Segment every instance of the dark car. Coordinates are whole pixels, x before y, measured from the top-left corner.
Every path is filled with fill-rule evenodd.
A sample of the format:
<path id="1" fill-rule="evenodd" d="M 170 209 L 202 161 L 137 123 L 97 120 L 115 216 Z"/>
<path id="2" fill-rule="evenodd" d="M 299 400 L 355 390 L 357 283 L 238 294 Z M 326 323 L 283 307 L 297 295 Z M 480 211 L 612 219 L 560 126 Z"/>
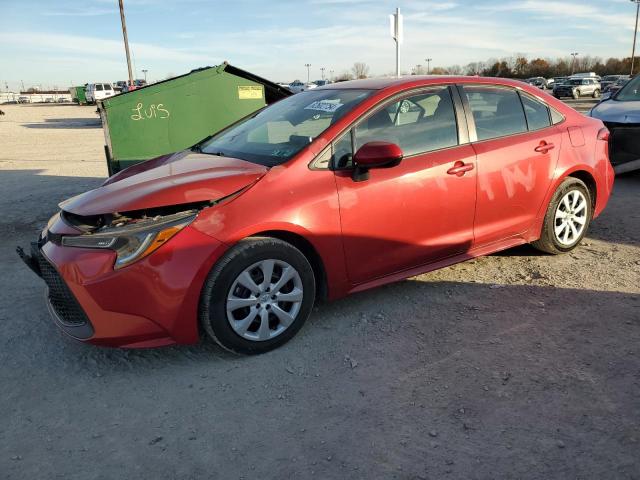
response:
<path id="1" fill-rule="evenodd" d="M 601 79 L 601 83 L 602 93 L 607 92 L 609 88 L 617 82 L 623 80 L 628 80 L 630 77 L 627 75 L 606 75 Z"/>
<path id="2" fill-rule="evenodd" d="M 606 88 L 606 90 L 603 90 L 603 95 L 606 99 L 611 97 L 614 95 L 630 81 L 630 77 L 625 77 L 627 78 L 622 78 L 618 80 L 614 83 Z"/>
<path id="3" fill-rule="evenodd" d="M 602 120 L 611 132 L 609 143 L 610 159 L 616 173 L 621 173 L 640 169 L 640 75 L 628 82 L 615 94 L 599 103 L 589 112 L 590 116 Z"/>
<path id="4" fill-rule="evenodd" d="M 541 77 L 533 77 L 525 80 L 525 82 L 531 85 L 543 90 L 547 88 L 547 81 L 545 78 Z"/>

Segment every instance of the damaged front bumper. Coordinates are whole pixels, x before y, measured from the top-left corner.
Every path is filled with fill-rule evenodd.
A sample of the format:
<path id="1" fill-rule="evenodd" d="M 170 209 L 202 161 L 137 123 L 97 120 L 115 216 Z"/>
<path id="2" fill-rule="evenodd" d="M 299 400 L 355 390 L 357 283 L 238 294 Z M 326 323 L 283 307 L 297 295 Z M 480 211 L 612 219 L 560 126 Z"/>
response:
<path id="1" fill-rule="evenodd" d="M 116 251 L 64 246 L 63 238 L 78 232 L 56 214 L 51 220 L 36 242 L 32 243 L 29 250 L 18 247 L 17 252 L 27 267 L 43 279 L 46 285 L 46 300 L 49 311 L 56 325 L 66 334 L 77 340 L 103 346 L 130 348 L 158 347 L 177 343 L 189 345 L 198 341 L 198 307 L 202 285 L 213 264 L 227 249 L 226 245 L 188 225 L 164 245 L 149 255 L 123 268 L 115 268 Z"/>
<path id="2" fill-rule="evenodd" d="M 42 236 L 38 242 L 31 242 L 29 255 L 20 247 L 16 248 L 17 253 L 24 263 L 45 282 L 46 286 L 45 298 L 49 312 L 57 325 L 67 334 L 78 340 L 86 340 L 93 336 L 94 329 L 88 317 L 69 287 L 53 265 L 43 253 L 41 248 L 47 240 Z"/>

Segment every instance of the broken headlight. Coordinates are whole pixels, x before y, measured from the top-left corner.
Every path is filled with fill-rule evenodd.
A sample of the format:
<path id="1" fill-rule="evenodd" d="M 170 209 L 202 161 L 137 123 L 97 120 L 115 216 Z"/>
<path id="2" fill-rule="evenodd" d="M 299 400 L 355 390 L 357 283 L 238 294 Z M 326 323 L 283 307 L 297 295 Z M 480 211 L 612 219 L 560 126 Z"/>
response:
<path id="1" fill-rule="evenodd" d="M 171 215 L 140 219 L 127 223 L 123 222 L 101 228 L 92 233 L 74 236 L 66 236 L 62 238 L 62 245 L 72 247 L 103 249 L 115 250 L 117 256 L 114 268 L 121 268 L 147 256 L 156 250 L 194 220 L 197 212 L 190 211 Z"/>

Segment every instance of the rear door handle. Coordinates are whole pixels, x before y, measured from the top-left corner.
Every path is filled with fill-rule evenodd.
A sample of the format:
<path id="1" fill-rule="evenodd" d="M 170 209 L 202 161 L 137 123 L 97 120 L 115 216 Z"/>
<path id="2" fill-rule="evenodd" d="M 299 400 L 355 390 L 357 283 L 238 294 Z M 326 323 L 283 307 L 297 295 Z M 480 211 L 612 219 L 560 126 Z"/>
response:
<path id="1" fill-rule="evenodd" d="M 555 145 L 552 143 L 548 143 L 545 141 L 541 141 L 539 145 L 533 149 L 536 152 L 545 154 L 549 151 L 555 148 Z"/>
<path id="2" fill-rule="evenodd" d="M 455 175 L 459 177 L 463 176 L 466 172 L 472 170 L 475 166 L 471 163 L 466 164 L 461 161 L 456 161 L 454 166 L 447 170 L 447 174 L 451 175 Z"/>

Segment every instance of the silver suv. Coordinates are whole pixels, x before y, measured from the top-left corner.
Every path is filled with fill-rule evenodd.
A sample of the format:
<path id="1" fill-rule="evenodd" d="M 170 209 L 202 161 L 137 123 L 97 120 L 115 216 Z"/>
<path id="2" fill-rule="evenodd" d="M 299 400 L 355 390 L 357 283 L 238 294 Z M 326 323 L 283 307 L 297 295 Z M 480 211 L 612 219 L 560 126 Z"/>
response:
<path id="1" fill-rule="evenodd" d="M 600 82 L 597 78 L 569 78 L 567 81 L 554 87 L 553 93 L 557 98 L 568 97 L 572 97 L 575 99 L 586 96 L 590 96 L 594 98 L 599 98 L 602 90 Z"/>

